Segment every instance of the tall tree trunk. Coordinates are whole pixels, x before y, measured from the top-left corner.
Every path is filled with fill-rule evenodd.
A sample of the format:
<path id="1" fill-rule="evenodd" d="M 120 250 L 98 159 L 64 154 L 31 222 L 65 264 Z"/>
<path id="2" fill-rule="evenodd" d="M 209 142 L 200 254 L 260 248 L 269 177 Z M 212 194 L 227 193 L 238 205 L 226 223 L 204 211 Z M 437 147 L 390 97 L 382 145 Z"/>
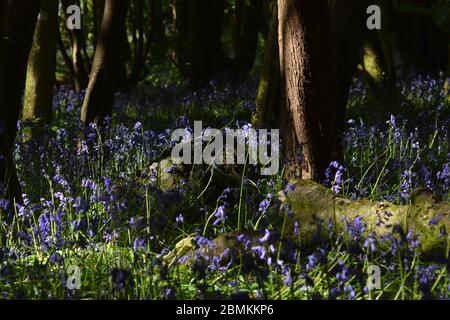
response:
<path id="1" fill-rule="evenodd" d="M 58 23 L 58 0 L 42 0 L 42 4 L 40 13 L 34 36 L 33 44 L 29 58 L 28 67 L 23 113 L 22 115 L 24 119 L 40 119 L 45 123 L 50 123 L 52 120 L 52 112 L 53 90 L 55 79 Z"/>
<path id="2" fill-rule="evenodd" d="M 278 0 L 278 7 L 280 65 L 282 86 L 285 91 L 287 113 L 284 118 L 289 118 L 290 125 L 287 131 L 292 128 L 296 139 L 287 139 L 284 145 L 285 149 L 294 150 L 300 147 L 302 159 L 300 168 L 290 166 L 296 163 L 295 153 L 290 152 L 288 160 L 291 164 L 287 169 L 288 173 L 295 175 L 300 172 L 301 178 L 321 181 L 328 165 L 337 157 L 340 150 L 336 123 L 337 113 L 336 103 L 333 101 L 330 86 L 333 82 L 330 52 L 329 16 L 327 2 L 323 0 L 312 1 L 308 0 Z"/>
<path id="3" fill-rule="evenodd" d="M 278 11 L 276 3 L 274 1 L 273 12 L 268 37 L 266 41 L 263 63 L 261 68 L 256 100 L 256 124 L 259 128 L 278 126 L 278 110 L 281 98 L 280 93 L 280 65 L 279 58 L 278 35 Z"/>
<path id="4" fill-rule="evenodd" d="M 115 68 L 115 63 L 119 58 L 121 44 L 118 35 L 122 29 L 126 19 L 126 14 L 128 7 L 128 0 L 106 0 L 105 5 L 104 12 L 95 53 L 90 79 L 86 94 L 81 111 L 81 123 L 88 124 L 94 122 L 101 125 L 105 117 L 112 114 L 114 95 L 114 91 L 117 81 L 117 74 Z"/>
<path id="5" fill-rule="evenodd" d="M 221 40 L 224 11 L 224 0 L 176 0 L 175 7 L 176 41 L 175 49 L 176 55 L 176 63 L 180 70 L 188 79 L 191 87 L 198 88 L 217 75 L 223 67 L 224 58 Z"/>
<path id="6" fill-rule="evenodd" d="M 32 43 L 34 31 L 40 7 L 40 1 L 16 0 L 11 2 L 0 0 L 0 41 L 2 44 L 0 47 L 0 145 L 1 149 L 0 166 L 0 182 L 3 183 L 3 194 L 11 200 L 22 201 L 21 190 L 17 175 L 13 158 L 13 149 L 17 128 L 17 122 L 20 110 L 22 106 L 22 98 L 25 85 L 28 59 Z"/>
<path id="7" fill-rule="evenodd" d="M 94 18 L 93 23 L 94 23 L 93 38 L 94 44 L 93 42 L 94 50 L 98 40 L 98 36 L 103 16 L 105 3 L 105 0 L 93 0 L 93 14 Z"/>

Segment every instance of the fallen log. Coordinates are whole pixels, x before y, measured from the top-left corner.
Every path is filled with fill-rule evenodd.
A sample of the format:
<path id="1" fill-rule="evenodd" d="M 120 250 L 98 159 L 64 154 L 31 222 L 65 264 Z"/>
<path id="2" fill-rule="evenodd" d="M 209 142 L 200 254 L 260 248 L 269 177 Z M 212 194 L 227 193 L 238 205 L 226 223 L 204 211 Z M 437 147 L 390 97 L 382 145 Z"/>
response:
<path id="1" fill-rule="evenodd" d="M 394 234 L 394 228 L 400 228 L 406 232 L 410 231 L 417 234 L 420 250 L 425 258 L 435 260 L 448 259 L 450 220 L 450 203 L 439 201 L 429 191 L 422 189 L 415 190 L 412 195 L 410 205 L 398 205 L 385 201 L 372 201 L 364 199 L 354 201 L 341 197 L 322 185 L 311 181 L 300 180 L 293 183 L 290 190 L 278 194 L 283 210 L 288 210 L 291 218 L 286 220 L 286 225 L 282 237 L 288 239 L 293 237 L 295 221 L 297 222 L 299 237 L 304 247 L 311 248 L 316 245 L 318 229 L 321 222 L 331 220 L 334 231 L 338 231 L 345 227 L 345 223 L 360 218 L 365 224 L 367 233 L 374 233 L 377 238 Z"/>
<path id="2" fill-rule="evenodd" d="M 252 247 L 257 246 L 263 246 L 267 248 L 271 245 L 277 249 L 279 244 L 297 243 L 304 254 L 310 254 L 330 238 L 327 233 L 338 234 L 357 218 L 364 226 L 363 236 L 374 235 L 378 240 L 390 235 L 401 236 L 393 230 L 400 230 L 405 234 L 410 231 L 417 236 L 419 249 L 423 259 L 441 262 L 448 261 L 450 220 L 450 202 L 439 201 L 427 190 L 419 189 L 414 191 L 409 205 L 398 205 L 385 201 L 372 201 L 364 199 L 354 201 L 340 196 L 324 186 L 309 180 L 300 180 L 293 183 L 291 190 L 279 192 L 278 197 L 281 204 L 280 208 L 281 218 L 271 223 L 280 233 L 261 244 L 265 232 L 250 230 L 236 230 L 226 234 L 222 234 L 213 240 L 211 245 L 206 246 L 198 250 L 193 237 L 186 238 L 180 241 L 175 248 L 167 257 L 172 263 L 176 261 L 177 257 L 186 256 L 185 262 L 189 264 L 197 261 L 200 256 L 209 259 L 213 257 L 220 257 L 221 264 L 226 264 L 232 259 L 238 262 L 252 255 Z M 244 236 L 246 241 L 238 240 Z"/>

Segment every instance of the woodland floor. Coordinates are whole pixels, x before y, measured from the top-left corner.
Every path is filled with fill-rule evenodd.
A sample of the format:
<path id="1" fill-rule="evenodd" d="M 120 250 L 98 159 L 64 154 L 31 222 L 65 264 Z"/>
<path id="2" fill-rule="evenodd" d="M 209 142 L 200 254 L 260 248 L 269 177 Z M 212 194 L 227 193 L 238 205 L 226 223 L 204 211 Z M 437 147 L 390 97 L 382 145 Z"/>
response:
<path id="1" fill-rule="evenodd" d="M 323 221 L 326 241 L 308 251 L 303 250 L 299 236 L 285 246 L 278 240 L 293 213 L 278 200 L 279 191 L 289 194 L 294 187 L 283 180 L 283 172 L 271 177 L 258 176 L 259 168 L 252 166 L 229 166 L 221 167 L 193 166 L 187 169 L 168 164 L 162 171 L 151 170 L 152 165 L 170 156 L 170 133 L 176 128 L 190 128 L 194 121 L 203 120 L 203 127 L 248 129 L 254 110 L 255 81 L 221 84 L 213 82 L 199 93 L 187 92 L 182 84 L 160 82 L 157 77 L 136 92 L 117 94 L 114 115 L 106 129 L 91 128 L 78 149 L 80 133 L 78 121 L 81 96 L 62 86 L 54 98 L 55 122 L 50 128 L 37 128 L 31 123 L 21 123 L 16 152 L 16 162 L 26 201 L 15 209 L 4 201 L 0 202 L 3 212 L 0 233 L 0 296 L 6 298 L 77 299 L 81 298 L 132 299 L 206 299 L 210 298 L 285 299 L 448 299 L 450 295 L 450 280 L 445 262 L 428 261 L 423 257 L 416 230 L 398 229 L 383 238 L 376 238 L 363 220 L 357 217 L 341 222 L 344 227 L 336 231 Z M 330 164 L 324 185 L 334 193 L 351 200 L 384 201 L 400 206 L 412 204 L 415 190 L 425 188 L 441 203 L 450 201 L 450 104 L 448 80 L 419 76 L 398 85 L 398 96 L 384 97 L 381 90 L 365 88 L 359 81 L 352 88 L 344 142 L 345 162 Z M 246 254 L 233 259 L 229 252 L 208 256 L 204 253 L 214 239 L 235 234 L 234 241 L 246 248 Z M 368 269 L 375 265 L 381 269 L 381 287 L 371 290 L 367 287 Z M 443 239 L 450 239 L 440 220 L 434 217 L 427 223 L 441 232 Z M 72 289 L 73 277 L 71 265 L 80 269 L 80 288 Z M 300 227 L 292 222 L 294 236 Z M 442 256 L 448 257 L 448 247 Z"/>

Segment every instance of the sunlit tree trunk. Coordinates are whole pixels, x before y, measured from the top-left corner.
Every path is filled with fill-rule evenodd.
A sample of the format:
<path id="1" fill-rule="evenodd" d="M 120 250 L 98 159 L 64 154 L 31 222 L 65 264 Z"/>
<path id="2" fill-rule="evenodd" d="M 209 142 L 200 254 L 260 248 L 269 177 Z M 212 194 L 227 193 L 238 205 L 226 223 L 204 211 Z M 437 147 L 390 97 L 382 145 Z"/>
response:
<path id="1" fill-rule="evenodd" d="M 332 98 L 331 86 L 333 82 L 331 61 L 328 6 L 326 0 L 317 1 L 301 0 L 278 0 L 279 45 L 282 88 L 285 92 L 287 114 L 283 116 L 290 125 L 285 131 L 292 131 L 296 139 L 285 139 L 284 149 L 301 151 L 301 159 L 299 168 L 295 152 L 289 154 L 287 171 L 292 175 L 299 175 L 303 178 L 317 181 L 321 181 L 328 165 L 339 153 L 339 147 L 336 120 L 337 115 L 336 105 Z"/>
<path id="2" fill-rule="evenodd" d="M 42 4 L 39 19 L 35 30 L 33 44 L 29 58 L 24 104 L 23 113 L 22 115 L 24 119 L 39 119 L 46 123 L 50 123 L 52 119 L 52 112 L 53 90 L 55 79 L 57 42 L 58 14 L 58 0 L 42 0 Z"/>

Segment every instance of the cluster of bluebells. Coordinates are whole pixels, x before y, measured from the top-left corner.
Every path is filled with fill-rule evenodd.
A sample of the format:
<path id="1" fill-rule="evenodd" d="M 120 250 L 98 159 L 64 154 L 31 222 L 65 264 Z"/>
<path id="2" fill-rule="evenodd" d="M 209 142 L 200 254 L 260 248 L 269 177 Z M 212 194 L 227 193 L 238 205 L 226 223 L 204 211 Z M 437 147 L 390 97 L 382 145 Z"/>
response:
<path id="1" fill-rule="evenodd" d="M 332 163 L 326 173 L 326 182 L 334 191 L 357 198 L 370 196 L 396 202 L 404 203 L 408 202 L 414 189 L 418 187 L 425 187 L 443 199 L 448 198 L 450 193 L 450 106 L 448 85 L 445 80 L 419 77 L 399 85 L 399 89 L 402 93 L 402 108 L 401 113 L 395 115 L 372 111 L 370 117 L 349 120 L 344 136 L 345 155 L 344 164 Z M 356 104 L 363 109 L 365 104 L 369 104 L 369 98 L 362 95 Z M 385 123 L 374 120 L 374 116 L 378 119 L 386 119 Z M 356 85 L 354 90 L 359 93 L 361 89 Z"/>
<path id="2" fill-rule="evenodd" d="M 356 299 L 367 297 L 366 269 L 372 263 L 382 266 L 385 273 L 382 284 L 385 289 L 394 282 L 400 287 L 415 283 L 422 297 L 430 297 L 439 278 L 448 286 L 440 265 L 418 264 L 419 246 L 417 234 L 395 226 L 393 234 L 381 238 L 372 233 L 361 218 L 344 221 L 342 230 L 335 230 L 329 220 L 319 229 L 327 239 L 314 248 L 302 248 L 300 221 L 293 221 L 293 212 L 287 207 L 287 223 L 292 223 L 295 237 L 288 241 L 280 236 L 284 231 L 273 221 L 281 216 L 275 195 L 278 191 L 291 192 L 295 186 L 283 182 L 282 177 L 258 179 L 250 166 L 240 183 L 204 190 L 205 186 L 191 177 L 203 176 L 202 167 L 191 173 L 190 180 L 182 179 L 171 191 L 159 190 L 158 177 L 149 168 L 171 148 L 170 136 L 174 128 L 181 127 L 192 133 L 191 119 L 205 119 L 213 127 L 226 126 L 232 118 L 238 127 L 248 131 L 252 126 L 245 121 L 254 109 L 255 81 L 231 85 L 213 81 L 202 91 L 187 93 L 176 86 L 152 87 L 141 93 L 120 93 L 116 94 L 114 118 L 106 119 L 103 127 L 78 125 L 78 112 L 83 96 L 65 88 L 60 89 L 54 98 L 55 124 L 39 134 L 27 139 L 27 123 L 19 123 L 20 142 L 16 146 L 16 160 L 24 197 L 23 203 L 11 204 L 7 199 L 0 199 L 2 219 L 0 231 L 0 296 L 20 298 L 44 292 L 46 298 L 61 298 L 60 289 L 67 279 L 65 268 L 71 264 L 85 263 L 83 283 L 85 297 L 108 298 L 158 298 L 167 299 L 244 297 L 249 298 L 295 298 Z M 333 162 L 325 173 L 325 183 L 336 193 L 355 197 L 379 197 L 403 203 L 408 202 L 414 189 L 422 185 L 444 198 L 450 194 L 450 123 L 442 81 L 420 78 L 401 86 L 405 109 L 412 103 L 421 107 L 420 122 L 406 117 L 386 115 L 384 122 L 371 124 L 365 120 L 350 120 L 344 137 L 345 156 L 343 163 Z M 221 248 L 215 240 L 235 229 L 238 224 L 246 229 L 230 240 L 240 248 Z M 356 103 L 364 103 L 369 96 L 364 87 L 357 85 L 351 91 Z M 191 234 L 193 241 L 178 248 L 176 242 Z M 399 274 L 405 271 L 412 276 L 398 284 Z M 429 220 L 430 226 L 438 226 L 442 215 Z M 395 297 L 396 292 L 378 291 L 386 298 Z M 63 298 L 77 296 L 66 288 Z M 170 167 L 166 173 L 176 175 L 177 167 Z M 29 289 L 21 284 L 25 278 L 30 280 Z M 136 123 L 135 114 L 146 115 Z M 179 257 L 171 255 L 179 249 Z M 235 223 L 239 211 L 241 220 Z"/>

